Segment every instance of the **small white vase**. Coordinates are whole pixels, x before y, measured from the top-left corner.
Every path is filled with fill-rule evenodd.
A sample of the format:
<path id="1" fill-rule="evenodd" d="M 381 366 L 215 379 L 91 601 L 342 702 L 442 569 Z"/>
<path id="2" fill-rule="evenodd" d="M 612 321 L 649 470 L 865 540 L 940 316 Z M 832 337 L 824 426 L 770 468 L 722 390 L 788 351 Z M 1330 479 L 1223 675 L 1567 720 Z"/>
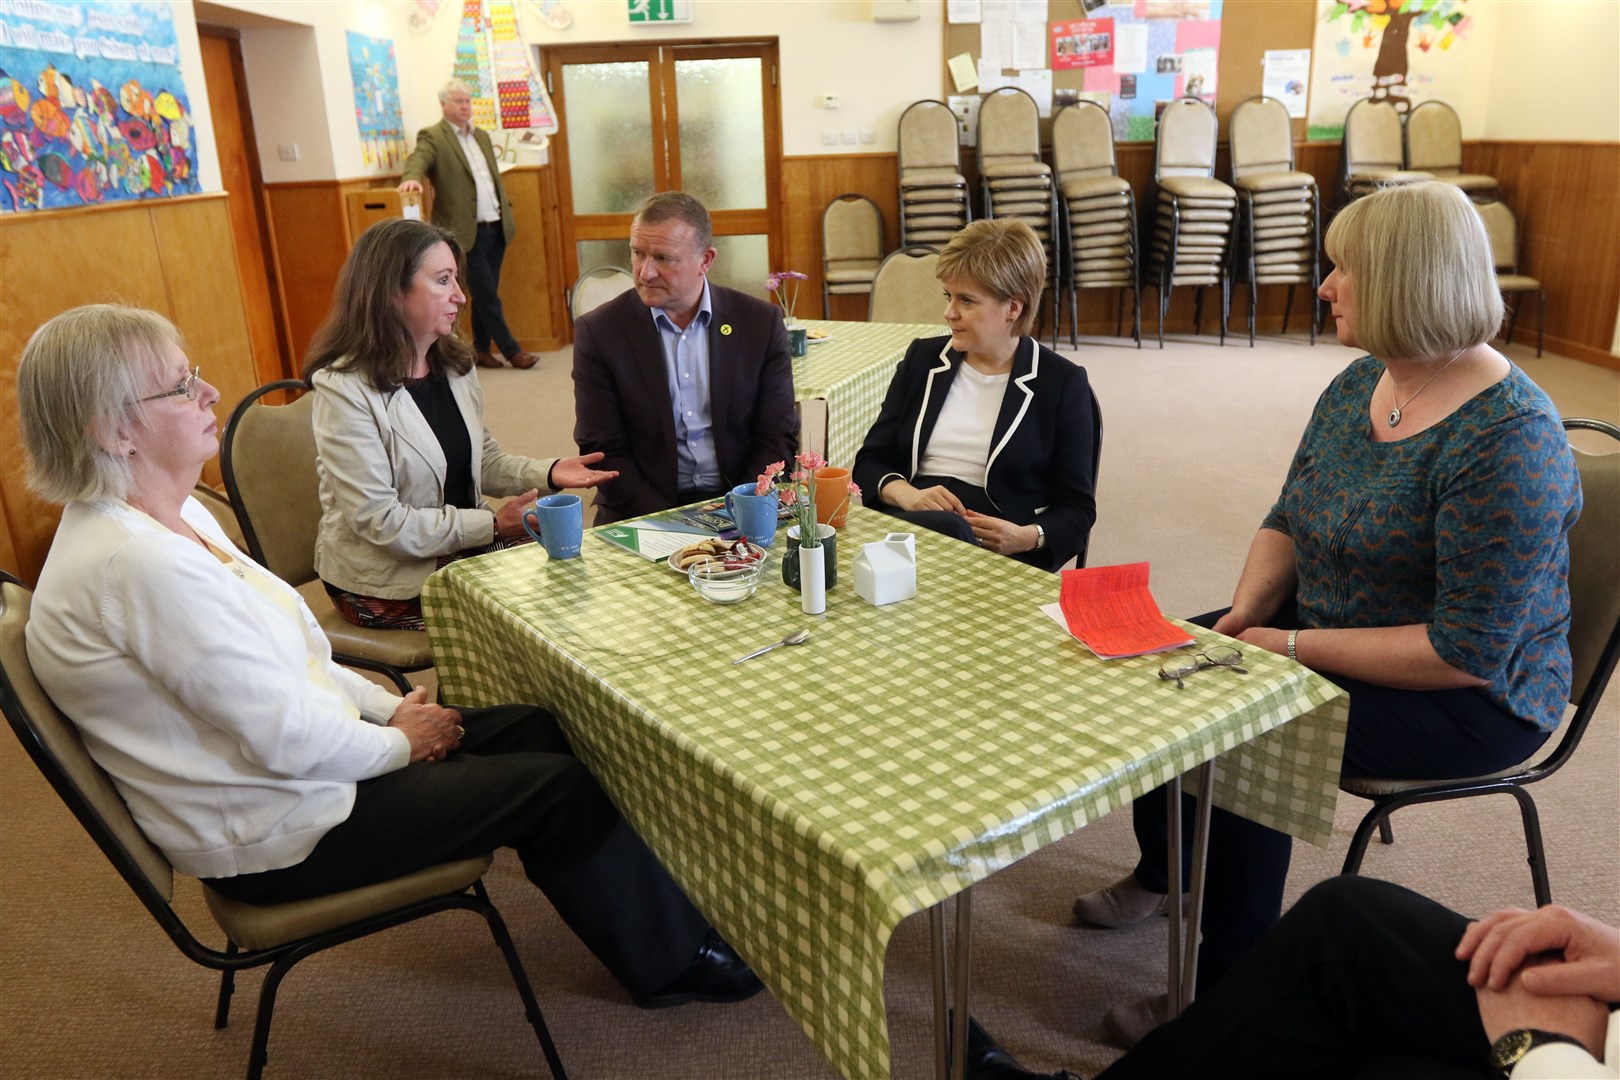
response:
<path id="1" fill-rule="evenodd" d="M 826 577 L 824 557 L 827 549 L 824 545 L 809 548 L 799 547 L 797 553 L 800 563 L 801 610 L 805 613 L 815 615 L 824 613 L 826 605 Z"/>

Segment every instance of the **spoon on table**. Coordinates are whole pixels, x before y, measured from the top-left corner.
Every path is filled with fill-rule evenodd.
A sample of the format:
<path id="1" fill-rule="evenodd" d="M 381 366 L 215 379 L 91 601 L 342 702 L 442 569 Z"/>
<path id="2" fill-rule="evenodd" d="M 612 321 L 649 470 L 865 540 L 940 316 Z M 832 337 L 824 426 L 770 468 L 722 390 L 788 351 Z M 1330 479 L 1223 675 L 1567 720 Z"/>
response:
<path id="1" fill-rule="evenodd" d="M 781 640 L 749 653 L 732 662 L 733 666 L 783 646 L 793 646 L 805 643 L 810 636 L 810 631 L 806 629 L 800 629 L 788 634 Z"/>

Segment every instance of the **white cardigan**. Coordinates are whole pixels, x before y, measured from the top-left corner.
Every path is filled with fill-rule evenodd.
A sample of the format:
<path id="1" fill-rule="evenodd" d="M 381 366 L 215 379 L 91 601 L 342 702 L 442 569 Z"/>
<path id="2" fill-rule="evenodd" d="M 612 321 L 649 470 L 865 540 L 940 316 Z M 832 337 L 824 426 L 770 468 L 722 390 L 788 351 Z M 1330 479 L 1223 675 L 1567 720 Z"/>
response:
<path id="1" fill-rule="evenodd" d="M 446 462 L 437 438 L 408 391 L 402 388 L 386 393 L 375 389 L 359 374 L 336 365 L 314 374 L 313 427 L 319 458 L 319 493 L 323 511 L 316 542 L 315 569 L 322 580 L 346 591 L 392 600 L 418 597 L 439 556 L 490 544 L 494 539 L 494 513 L 485 505 L 473 510 L 446 505 Z M 546 491 L 553 460 L 533 459 L 502 451 L 483 423 L 484 398 L 475 373 L 449 377 L 449 385 L 469 430 L 474 497 L 516 495 L 531 489 Z"/>
<path id="2" fill-rule="evenodd" d="M 204 506 L 188 498 L 182 514 L 189 525 L 288 596 L 300 620 L 222 564 L 213 554 L 121 501 L 74 502 L 66 507 L 36 590 L 26 634 L 29 657 L 42 686 L 82 733 L 91 756 L 108 772 L 146 835 L 182 873 L 211 879 L 283 868 L 303 861 L 328 829 L 348 818 L 357 782 L 404 767 L 410 758 L 406 734 L 386 725 L 401 699 L 332 662 L 328 640 L 295 592 L 235 550 Z"/>

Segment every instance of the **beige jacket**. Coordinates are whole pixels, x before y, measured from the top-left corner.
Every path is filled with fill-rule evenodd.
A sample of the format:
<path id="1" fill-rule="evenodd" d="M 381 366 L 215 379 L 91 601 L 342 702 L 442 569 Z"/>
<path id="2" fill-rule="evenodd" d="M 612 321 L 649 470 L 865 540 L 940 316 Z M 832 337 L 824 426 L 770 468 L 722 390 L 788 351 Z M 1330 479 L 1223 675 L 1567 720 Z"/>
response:
<path id="1" fill-rule="evenodd" d="M 323 511 L 316 542 L 315 567 L 321 579 L 346 591 L 393 600 L 418 596 L 438 557 L 494 541 L 494 512 L 486 506 L 468 510 L 445 505 L 446 462 L 436 437 L 407 390 L 382 393 L 340 363 L 314 374 L 313 425 L 318 454 L 319 492 Z M 547 490 L 553 459 L 536 460 L 502 451 L 483 424 L 484 398 L 474 370 L 448 380 L 471 436 L 471 469 L 476 497 L 516 495 L 530 489 Z"/>

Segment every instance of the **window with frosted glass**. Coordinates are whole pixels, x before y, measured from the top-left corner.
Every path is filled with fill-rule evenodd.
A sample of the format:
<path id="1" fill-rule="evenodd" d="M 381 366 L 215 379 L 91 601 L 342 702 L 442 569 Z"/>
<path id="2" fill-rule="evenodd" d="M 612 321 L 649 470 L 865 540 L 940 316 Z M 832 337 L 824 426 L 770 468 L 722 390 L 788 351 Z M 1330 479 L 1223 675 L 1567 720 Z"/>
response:
<path id="1" fill-rule="evenodd" d="M 708 276 L 711 282 L 728 287 L 762 298 L 769 298 L 765 280 L 770 271 L 769 263 L 768 239 L 764 234 L 717 236 L 713 241 L 717 256 Z M 804 317 L 808 309 L 803 306 L 809 302 L 801 299 L 799 316 Z"/>
<path id="2" fill-rule="evenodd" d="M 654 151 L 650 105 L 648 65 L 643 62 L 566 65 L 562 68 L 566 99 L 569 166 L 574 213 L 579 214 L 628 213 L 654 192 Z"/>
<path id="3" fill-rule="evenodd" d="M 761 59 L 755 58 L 677 60 L 675 64 L 682 180 L 682 186 L 712 210 L 765 207 L 766 201 L 763 106 L 761 96 Z"/>

